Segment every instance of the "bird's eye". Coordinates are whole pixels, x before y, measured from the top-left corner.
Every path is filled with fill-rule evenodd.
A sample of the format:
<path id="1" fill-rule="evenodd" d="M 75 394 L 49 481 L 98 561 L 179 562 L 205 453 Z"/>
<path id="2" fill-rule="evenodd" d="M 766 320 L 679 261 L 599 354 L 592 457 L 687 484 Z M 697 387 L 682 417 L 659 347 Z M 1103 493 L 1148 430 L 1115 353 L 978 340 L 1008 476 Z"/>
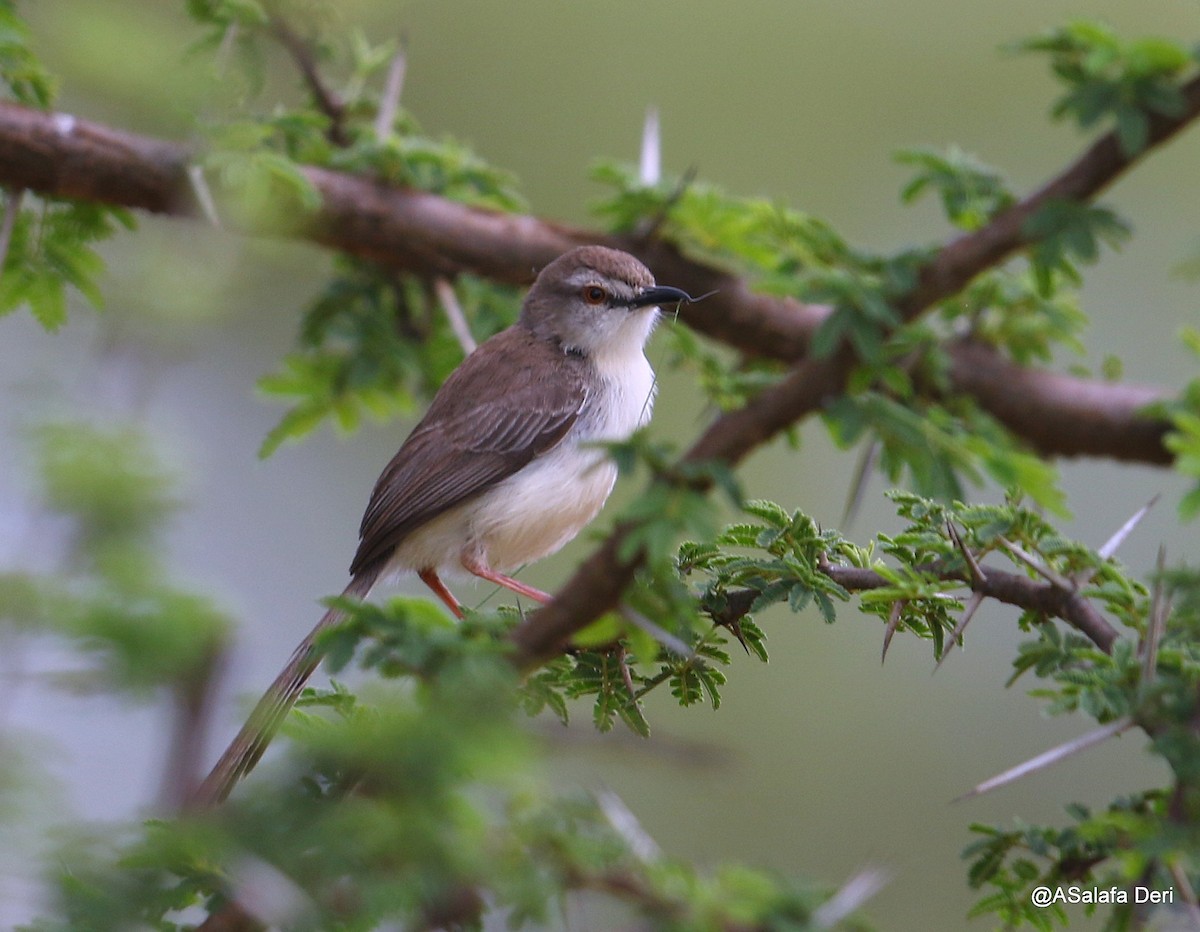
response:
<path id="1" fill-rule="evenodd" d="M 596 285 L 589 285 L 582 289 L 581 296 L 586 303 L 593 306 L 605 303 L 608 298 L 608 293 L 603 287 Z"/>

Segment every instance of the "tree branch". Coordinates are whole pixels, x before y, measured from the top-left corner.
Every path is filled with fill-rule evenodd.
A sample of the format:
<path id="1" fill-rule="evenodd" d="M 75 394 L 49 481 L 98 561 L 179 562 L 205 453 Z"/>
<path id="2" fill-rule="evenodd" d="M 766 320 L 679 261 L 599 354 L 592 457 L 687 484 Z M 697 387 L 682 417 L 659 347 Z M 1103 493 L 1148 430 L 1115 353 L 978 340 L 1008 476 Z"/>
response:
<path id="1" fill-rule="evenodd" d="M 936 303 L 958 292 L 970 279 L 1027 243 L 1024 223 L 1049 201 L 1058 198 L 1091 196 L 1110 183 L 1136 160 L 1122 153 L 1115 131 L 1102 136 L 1075 163 L 1033 195 L 1007 209 L 978 231 L 949 242 L 920 269 L 914 289 L 897 303 L 903 318 L 909 321 Z M 789 376 L 737 409 L 719 417 L 684 457 L 685 462 L 717 461 L 731 466 L 781 430 L 818 409 L 825 400 L 841 392 L 854 360 L 846 347 L 827 360 L 810 359 L 799 364 Z M 551 604 L 534 613 L 512 632 L 519 664 L 526 668 L 556 654 L 572 635 L 615 606 L 645 557 L 642 553 L 619 559 L 630 530 L 620 526 L 577 571 Z M 1167 139 L 1200 114 L 1200 79 L 1199 75 L 1183 87 L 1186 106 L 1180 118 L 1154 118 L 1146 151 Z M 1083 616 L 1067 620 L 1093 628 L 1093 635 L 1110 641 L 1114 637 Z M 1086 603 L 1080 599 L 1061 608 L 1076 615 Z"/>
<path id="2" fill-rule="evenodd" d="M 1142 151 L 1132 156 L 1125 154 L 1115 130 L 1102 135 L 1073 163 L 1033 194 L 1004 210 L 983 227 L 948 244 L 922 269 L 917 287 L 900 303 L 899 311 L 904 319 L 912 319 L 928 306 L 958 292 L 981 271 L 994 266 L 1029 242 L 1025 230 L 1029 220 L 1048 203 L 1059 200 L 1088 201 L 1116 180 L 1131 166 L 1155 148 L 1167 141 L 1200 116 L 1200 74 L 1179 87 L 1184 105 L 1179 114 L 1169 117 L 1150 113 L 1147 142 Z"/>
<path id="3" fill-rule="evenodd" d="M 1120 634 L 1085 597 L 1078 592 L 1036 580 L 1025 575 L 988 567 L 978 577 L 965 568 L 937 574 L 941 579 L 962 581 L 976 595 L 1049 617 L 1062 618 L 1106 653 L 1110 653 Z M 853 592 L 867 591 L 893 585 L 888 579 L 871 569 L 826 563 L 820 567 L 820 571 L 847 590 Z M 732 626 L 747 614 L 760 593 L 753 589 L 741 589 L 725 593 L 726 604 L 723 611 L 711 617 L 716 624 Z"/>
<path id="4" fill-rule="evenodd" d="M 742 350 L 785 358 L 798 358 L 829 309 L 753 294 L 745 281 L 686 259 L 669 244 L 624 241 L 523 216 L 476 209 L 431 194 L 393 188 L 371 179 L 308 166 L 303 172 L 321 196 L 322 208 L 299 233 L 319 243 L 393 267 L 443 276 L 468 271 L 501 281 L 526 282 L 536 269 L 575 244 L 598 241 L 636 250 L 665 279 L 699 292 L 719 289 L 712 299 L 689 308 L 687 323 Z M 0 183 L 53 195 L 75 197 L 172 214 L 196 213 L 186 174 L 190 153 L 181 146 L 118 132 L 64 115 L 51 115 L 7 104 L 0 106 Z M 990 350 L 961 343 L 952 349 L 955 384 L 974 394 L 1005 423 L 1047 453 L 1091 453 L 1160 463 L 1171 461 L 1161 442 L 1167 424 L 1138 417 L 1139 407 L 1164 394 L 1155 390 L 1113 386 L 1012 367 Z M 1077 161 L 1031 196 L 1006 209 L 980 230 L 950 241 L 919 270 L 916 287 L 897 303 L 903 318 L 912 319 L 1027 243 L 1026 221 L 1051 199 L 1092 197 L 1132 165 L 1112 131 L 1099 138 Z M 744 406 L 717 419 L 686 455 L 687 462 L 714 460 L 731 465 L 841 391 L 853 361 L 844 349 L 829 359 L 801 361 L 788 376 Z M 618 558 L 627 530 L 618 529 L 579 570 L 551 605 L 530 617 L 514 634 L 522 664 L 552 654 L 574 632 L 614 605 L 642 561 L 641 554 Z M 1200 76 L 1182 86 L 1185 107 L 1178 117 L 1153 116 L 1146 151 L 1170 138 L 1200 114 Z M 1032 405 L 1012 402 L 1013 374 L 1027 402 L 1035 397 L 1042 402 L 1031 420 Z"/>
<path id="5" fill-rule="evenodd" d="M 507 283 L 528 283 L 534 271 L 571 246 L 598 241 L 636 252 L 662 279 L 699 294 L 716 289 L 714 296 L 683 311 L 686 324 L 745 353 L 788 360 L 800 359 L 830 308 L 754 293 L 748 281 L 685 258 L 670 243 L 629 241 L 524 216 L 480 210 L 427 193 L 392 188 L 367 178 L 307 166 L 303 171 L 322 197 L 323 209 L 300 230 L 257 229 L 251 232 L 297 235 L 392 268 L 447 277 L 466 271 Z M 176 216 L 199 216 L 201 211 L 186 175 L 193 153 L 181 145 L 119 131 L 63 114 L 50 114 L 0 102 L 0 183 L 46 195 L 68 197 Z M 1168 423 L 1138 414 L 1146 402 L 1167 397 L 1167 390 L 1078 379 L 1016 365 L 987 347 L 960 344 L 950 347 L 952 388 L 975 398 L 1017 434 L 1048 455 L 1088 455 L 1160 464 L 1172 461 L 1162 442 Z M 1006 235 L 990 233 L 994 225 L 948 244 L 922 274 L 922 284 L 905 303 L 907 313 L 940 299 L 963 277 L 978 274 L 983 257 L 998 261 L 1015 249 L 1013 234 L 1038 203 L 1073 190 L 1097 190 L 1128 165 L 1109 133 L 1058 179 L 993 221 Z M 1194 116 L 1200 97 L 1200 82 L 1186 84 L 1187 114 L 1175 121 L 1155 120 L 1151 139 L 1160 143 Z M 234 194 L 216 187 L 217 198 L 228 200 Z"/>
<path id="6" fill-rule="evenodd" d="M 300 72 L 318 110 L 326 116 L 330 122 L 325 135 L 331 143 L 339 147 L 349 146 L 350 140 L 345 123 L 346 109 L 344 101 L 325 83 L 319 71 L 312 46 L 294 31 L 290 25 L 279 15 L 272 13 L 269 17 L 269 32 L 290 55 Z"/>
<path id="7" fill-rule="evenodd" d="M 1058 374 L 1042 369 L 1020 365 L 1005 358 L 990 347 L 965 340 L 949 346 L 951 389 L 972 399 L 1040 453 L 1047 455 L 1092 456 L 1158 465 L 1169 465 L 1174 458 L 1164 445 L 1164 438 L 1171 426 L 1168 421 L 1141 413 L 1146 406 L 1169 397 L 1161 388 L 1129 383 L 1121 384 Z"/>
<path id="8" fill-rule="evenodd" d="M 986 567 L 981 577 L 973 579 L 968 571 L 960 569 L 942 574 L 941 578 L 958 580 L 969 586 L 972 591 L 1000 602 L 1050 617 L 1057 617 L 1065 620 L 1105 652 L 1109 654 L 1120 635 L 1085 597 L 1078 592 L 1034 579 L 1022 574 Z M 838 584 L 851 591 L 862 591 L 884 587 L 892 583 L 871 569 L 827 564 L 821 570 Z"/>
<path id="9" fill-rule="evenodd" d="M 853 355 L 844 348 L 831 358 L 803 360 L 782 381 L 762 392 L 743 407 L 722 415 L 707 429 L 682 459 L 686 463 L 718 461 L 732 466 L 778 432 L 819 409 L 824 402 L 839 393 L 853 366 Z M 526 670 L 558 654 L 569 638 L 596 618 L 614 608 L 645 558 L 641 551 L 621 559 L 631 528 L 622 525 L 581 565 L 551 603 L 533 613 L 512 632 L 518 666 Z M 696 480 L 695 488 L 707 490 L 710 480 Z"/>

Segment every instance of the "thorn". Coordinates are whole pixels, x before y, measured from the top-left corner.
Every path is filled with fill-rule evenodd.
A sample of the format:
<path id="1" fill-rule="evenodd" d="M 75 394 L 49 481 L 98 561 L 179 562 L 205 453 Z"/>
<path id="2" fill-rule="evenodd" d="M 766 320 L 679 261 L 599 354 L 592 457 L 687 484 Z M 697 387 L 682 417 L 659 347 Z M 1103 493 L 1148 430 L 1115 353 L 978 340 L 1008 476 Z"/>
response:
<path id="1" fill-rule="evenodd" d="M 392 133 L 405 78 L 407 63 L 407 39 L 402 35 L 400 40 L 399 47 L 392 57 L 386 78 L 384 90 L 381 96 L 374 127 L 376 138 L 381 141 L 386 140 Z"/>
<path id="2" fill-rule="evenodd" d="M 679 638 L 664 629 L 633 609 L 621 604 L 618 610 L 620 615 L 631 624 L 648 634 L 664 647 L 687 661 L 698 659 L 695 652 Z"/>
<path id="3" fill-rule="evenodd" d="M 1131 516 L 1096 552 L 1104 561 L 1110 558 L 1156 503 L 1160 497 L 1161 493 L 1153 496 L 1150 501 Z"/>
<path id="4" fill-rule="evenodd" d="M 972 586 L 976 586 L 986 584 L 987 578 L 971 551 L 966 546 L 953 522 L 946 521 L 947 532 L 958 548 L 970 570 Z"/>
<path id="5" fill-rule="evenodd" d="M 886 886 L 892 880 L 892 872 L 884 868 L 869 867 L 860 871 L 847 880 L 834 894 L 814 911 L 811 918 L 811 925 L 816 929 L 832 928 L 839 925 L 851 914 L 859 909 Z"/>
<path id="6" fill-rule="evenodd" d="M 217 77 L 223 77 L 226 72 L 233 48 L 236 43 L 238 37 L 239 23 L 234 19 L 229 24 L 222 35 L 220 43 L 214 56 L 214 68 Z"/>
<path id="7" fill-rule="evenodd" d="M 643 863 L 649 863 L 659 860 L 662 854 L 660 847 L 643 827 L 635 815 L 618 795 L 610 790 L 604 789 L 596 791 L 594 798 L 599 808 L 613 829 L 627 844 L 631 853 Z"/>
<path id="8" fill-rule="evenodd" d="M 748 657 L 751 653 L 741 626 L 741 619 L 734 619 L 724 627 L 731 632 L 742 647 Z"/>
<path id="9" fill-rule="evenodd" d="M 892 639 L 899 625 L 901 614 L 908 601 L 903 599 L 895 602 L 892 607 L 885 632 L 881 655 L 881 664 L 886 661 L 886 656 Z"/>
<path id="10" fill-rule="evenodd" d="M 1162 495 L 1158 493 L 1152 497 L 1150 501 L 1130 517 L 1097 551 L 1097 555 L 1103 560 L 1107 560 L 1113 556 L 1118 548 L 1141 521 Z M 1092 579 L 1097 572 L 1097 568 L 1087 568 L 1073 575 L 1072 579 L 1077 587 L 1085 585 Z"/>
<path id="11" fill-rule="evenodd" d="M 221 229 L 221 223 L 211 191 L 207 183 L 202 166 L 198 164 L 190 164 L 187 169 L 187 175 L 189 182 L 204 215 L 214 228 Z"/>
<path id="12" fill-rule="evenodd" d="M 6 263 L 16 222 L 20 212 L 25 192 L 25 188 L 14 190 L 5 190 L 8 195 L 5 202 L 3 218 L 0 222 L 0 271 L 2 271 Z"/>
<path id="13" fill-rule="evenodd" d="M 853 522 L 861 507 L 870 475 L 874 468 L 877 458 L 880 445 L 877 439 L 872 438 L 867 445 L 858 459 L 851 485 L 843 511 L 842 524 L 847 527 Z"/>
<path id="14" fill-rule="evenodd" d="M 1011 783 L 1055 764 L 1079 752 L 1099 744 L 1119 734 L 1136 724 L 1131 717 L 1126 716 L 1112 722 L 1040 754 L 979 784 L 969 791 L 956 798 L 953 803 L 976 797 Z"/>
<path id="15" fill-rule="evenodd" d="M 643 127 L 639 171 L 639 182 L 646 187 L 653 187 L 661 181 L 661 147 L 659 114 L 656 107 L 650 105 L 646 111 Z"/>
<path id="16" fill-rule="evenodd" d="M 73 134 L 77 125 L 77 119 L 74 115 L 63 113 L 56 113 L 52 115 L 51 120 L 54 130 L 59 136 L 69 136 Z"/>
<path id="17" fill-rule="evenodd" d="M 469 355 L 475 350 L 477 345 L 471 333 L 453 286 L 445 277 L 438 277 L 434 282 L 435 293 L 452 329 L 465 355 Z"/>
<path id="18" fill-rule="evenodd" d="M 941 667 L 952 650 L 956 642 L 962 647 L 962 635 L 967 625 L 986 597 L 980 592 L 972 592 L 971 597 L 964 609 L 962 617 L 952 634 L 949 642 L 946 646 L 934 669 L 934 674 Z"/>
<path id="19" fill-rule="evenodd" d="M 267 925 L 290 925 L 312 917 L 317 911 L 316 905 L 299 885 L 280 870 L 264 860 L 252 857 L 244 857 L 229 870 L 229 877 L 234 893 L 233 899 L 245 913 Z"/>
<path id="20" fill-rule="evenodd" d="M 1196 893 L 1190 882 L 1186 872 L 1176 860 L 1172 859 L 1169 864 L 1169 870 L 1181 894 L 1182 901 L 1189 907 L 1189 911 L 1197 925 L 1200 926 L 1200 913 L 1197 909 L 1197 898 Z"/>
<path id="21" fill-rule="evenodd" d="M 621 673 L 624 684 L 632 700 L 636 704 L 638 697 L 637 690 L 633 682 L 631 670 L 627 662 L 627 651 L 624 645 L 618 645 L 616 652 L 618 665 Z"/>
<path id="22" fill-rule="evenodd" d="M 1165 627 L 1165 622 L 1170 609 L 1169 599 L 1165 597 L 1165 587 L 1163 577 L 1165 565 L 1165 547 L 1160 545 L 1156 562 L 1156 575 L 1146 633 L 1141 649 L 1143 659 L 1141 675 L 1141 680 L 1143 687 L 1152 684 L 1156 676 L 1158 650 Z"/>
<path id="23" fill-rule="evenodd" d="M 1015 544 L 1000 536 L 999 540 L 1002 547 L 1018 560 L 1024 563 L 1036 573 L 1061 590 L 1068 593 L 1073 593 L 1077 590 L 1073 583 L 1042 564 L 1042 563 Z"/>

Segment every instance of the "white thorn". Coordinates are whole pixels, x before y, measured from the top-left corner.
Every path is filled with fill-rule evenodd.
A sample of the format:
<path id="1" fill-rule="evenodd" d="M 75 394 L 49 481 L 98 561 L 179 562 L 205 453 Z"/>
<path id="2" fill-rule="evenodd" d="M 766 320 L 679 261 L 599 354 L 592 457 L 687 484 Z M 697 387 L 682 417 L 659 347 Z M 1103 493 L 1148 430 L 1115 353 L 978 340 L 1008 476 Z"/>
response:
<path id="1" fill-rule="evenodd" d="M 696 660 L 696 654 L 690 647 L 679 638 L 662 628 L 640 613 L 622 604 L 619 609 L 621 616 L 631 624 L 648 634 L 669 651 L 686 660 Z"/>
<path id="2" fill-rule="evenodd" d="M 661 850 L 653 838 L 648 834 L 634 814 L 617 794 L 609 790 L 599 790 L 595 795 L 598 806 L 614 831 L 625 841 L 633 855 L 644 863 L 650 863 L 661 859 Z"/>
<path id="3" fill-rule="evenodd" d="M 1074 754 L 1089 748 L 1121 733 L 1134 725 L 1132 717 L 1126 716 L 1051 749 L 1009 769 L 981 783 L 955 800 L 956 802 L 981 795 L 1008 784 L 1061 761 Z"/>
<path id="4" fill-rule="evenodd" d="M 231 21 L 224 32 L 214 57 L 214 70 L 218 77 L 224 76 L 227 70 L 234 46 L 237 40 L 239 28 L 237 21 Z"/>
<path id="5" fill-rule="evenodd" d="M 1000 545 L 1014 557 L 1063 592 L 1072 593 L 1077 590 L 1076 584 L 1055 572 L 1018 546 L 1005 538 L 999 538 Z"/>
<path id="6" fill-rule="evenodd" d="M 447 279 L 440 277 L 434 281 L 434 289 L 439 302 L 448 318 L 452 331 L 455 335 L 465 355 L 470 355 L 475 349 L 477 345 L 471 333 L 464 314 L 453 287 Z"/>
<path id="7" fill-rule="evenodd" d="M 639 174 L 641 184 L 648 187 L 657 185 L 661 178 L 661 149 L 659 115 L 657 107 L 649 106 L 646 112 L 643 129 Z"/>
<path id="8" fill-rule="evenodd" d="M 221 224 L 213 197 L 204 175 L 203 168 L 198 164 L 188 165 L 187 172 L 189 182 L 205 217 L 214 227 L 221 229 Z"/>
<path id="9" fill-rule="evenodd" d="M 407 63 L 406 50 L 403 43 L 392 57 L 376 117 L 375 128 L 376 138 L 381 141 L 386 140 L 391 135 L 403 87 Z"/>
<path id="10" fill-rule="evenodd" d="M 67 136 L 72 134 L 76 126 L 77 121 L 75 116 L 63 113 L 55 113 L 51 119 L 52 124 L 56 132 L 62 136 Z"/>
<path id="11" fill-rule="evenodd" d="M 15 225 L 20 213 L 25 191 L 21 188 L 14 191 L 7 191 L 8 196 L 5 203 L 3 219 L 0 223 L 0 271 L 5 267 Z"/>
<path id="12" fill-rule="evenodd" d="M 813 912 L 811 922 L 814 928 L 830 928 L 840 924 L 844 919 L 864 905 L 866 901 L 873 897 L 891 881 L 891 872 L 883 868 L 870 867 L 862 870 L 850 878 L 828 899 Z"/>
<path id="13" fill-rule="evenodd" d="M 292 924 L 315 913 L 315 906 L 305 891 L 286 874 L 264 860 L 248 857 L 236 864 L 230 873 L 234 890 L 234 899 L 249 915 L 268 925 Z"/>
<path id="14" fill-rule="evenodd" d="M 1097 551 L 1098 555 L 1103 559 L 1107 559 L 1111 557 L 1128 536 L 1132 532 L 1158 500 L 1160 496 L 1156 494 L 1150 501 L 1131 516 Z"/>

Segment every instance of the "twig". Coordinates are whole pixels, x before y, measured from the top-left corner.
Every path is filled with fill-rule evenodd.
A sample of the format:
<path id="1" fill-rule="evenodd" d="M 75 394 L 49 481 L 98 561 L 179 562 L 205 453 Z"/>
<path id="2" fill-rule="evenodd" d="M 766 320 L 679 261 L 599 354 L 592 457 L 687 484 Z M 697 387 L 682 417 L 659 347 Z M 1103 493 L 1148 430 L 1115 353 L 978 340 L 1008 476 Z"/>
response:
<path id="1" fill-rule="evenodd" d="M 1061 618 L 1086 636 L 1104 652 L 1110 653 L 1119 636 L 1118 631 L 1110 625 L 1088 600 L 1075 592 L 1065 591 L 1055 585 L 1042 583 L 1025 575 L 987 567 L 984 580 L 972 583 L 966 573 L 955 571 L 940 573 L 941 578 L 961 580 L 986 597 L 1049 617 Z M 851 591 L 863 591 L 890 585 L 887 579 L 869 568 L 828 565 L 819 568 L 838 584 Z"/>
<path id="2" fill-rule="evenodd" d="M 296 33 L 286 21 L 277 15 L 271 15 L 269 22 L 270 32 L 289 54 L 299 70 L 317 107 L 330 121 L 325 135 L 337 147 L 346 147 L 351 143 L 345 124 L 346 104 L 323 80 L 310 44 Z"/>
<path id="3" fill-rule="evenodd" d="M 1103 742 L 1132 727 L 1135 723 L 1131 717 L 1126 716 L 1112 722 L 1040 754 L 979 784 L 966 793 L 956 798 L 955 802 L 961 801 L 978 796 L 1016 781 L 1024 777 L 1049 767 L 1073 755 Z"/>
<path id="4" fill-rule="evenodd" d="M 464 355 L 469 355 L 476 349 L 477 344 L 472 335 L 461 306 L 453 287 L 447 279 L 440 277 L 434 280 L 433 286 L 440 305 L 446 315 L 451 328 L 463 351 Z"/>
<path id="5" fill-rule="evenodd" d="M 642 218 L 636 225 L 630 242 L 626 244 L 627 248 L 637 252 L 644 252 L 645 249 L 654 247 L 656 239 L 671 210 L 682 198 L 695 179 L 698 170 L 694 164 L 687 168 L 672 191 L 652 216 Z M 717 293 L 720 288 L 713 288 L 693 299 L 693 302 L 699 302 Z"/>
<path id="6" fill-rule="evenodd" d="M 1200 75 L 1196 75 L 1179 88 L 1182 105 L 1177 114 L 1167 117 L 1154 113 L 1148 115 L 1149 129 L 1145 147 L 1133 156 L 1126 154 L 1115 130 L 1104 134 L 1067 168 L 1032 194 L 1004 210 L 982 227 L 946 245 L 920 271 L 918 285 L 897 306 L 901 318 L 911 320 L 933 303 L 958 292 L 981 271 L 996 265 L 1029 242 L 1028 221 L 1048 204 L 1057 201 L 1087 201 L 1106 188 L 1138 160 L 1176 134 L 1200 114 Z"/>
<path id="7" fill-rule="evenodd" d="M 1108 654 L 1119 637 L 1118 631 L 1110 625 L 1088 600 L 1075 592 L 1066 592 L 1055 586 L 1032 579 L 1025 575 L 992 568 L 981 570 L 980 578 L 972 580 L 968 573 L 929 566 L 917 570 L 937 574 L 942 580 L 957 579 L 971 586 L 974 591 L 985 597 L 1049 617 L 1062 618 Z M 818 562 L 817 568 L 840 586 L 852 592 L 867 591 L 892 585 L 888 579 L 870 568 L 836 565 L 823 560 Z M 727 593 L 725 611 L 712 619 L 717 623 L 728 626 L 747 613 L 758 595 L 757 590 L 743 589 Z"/>

